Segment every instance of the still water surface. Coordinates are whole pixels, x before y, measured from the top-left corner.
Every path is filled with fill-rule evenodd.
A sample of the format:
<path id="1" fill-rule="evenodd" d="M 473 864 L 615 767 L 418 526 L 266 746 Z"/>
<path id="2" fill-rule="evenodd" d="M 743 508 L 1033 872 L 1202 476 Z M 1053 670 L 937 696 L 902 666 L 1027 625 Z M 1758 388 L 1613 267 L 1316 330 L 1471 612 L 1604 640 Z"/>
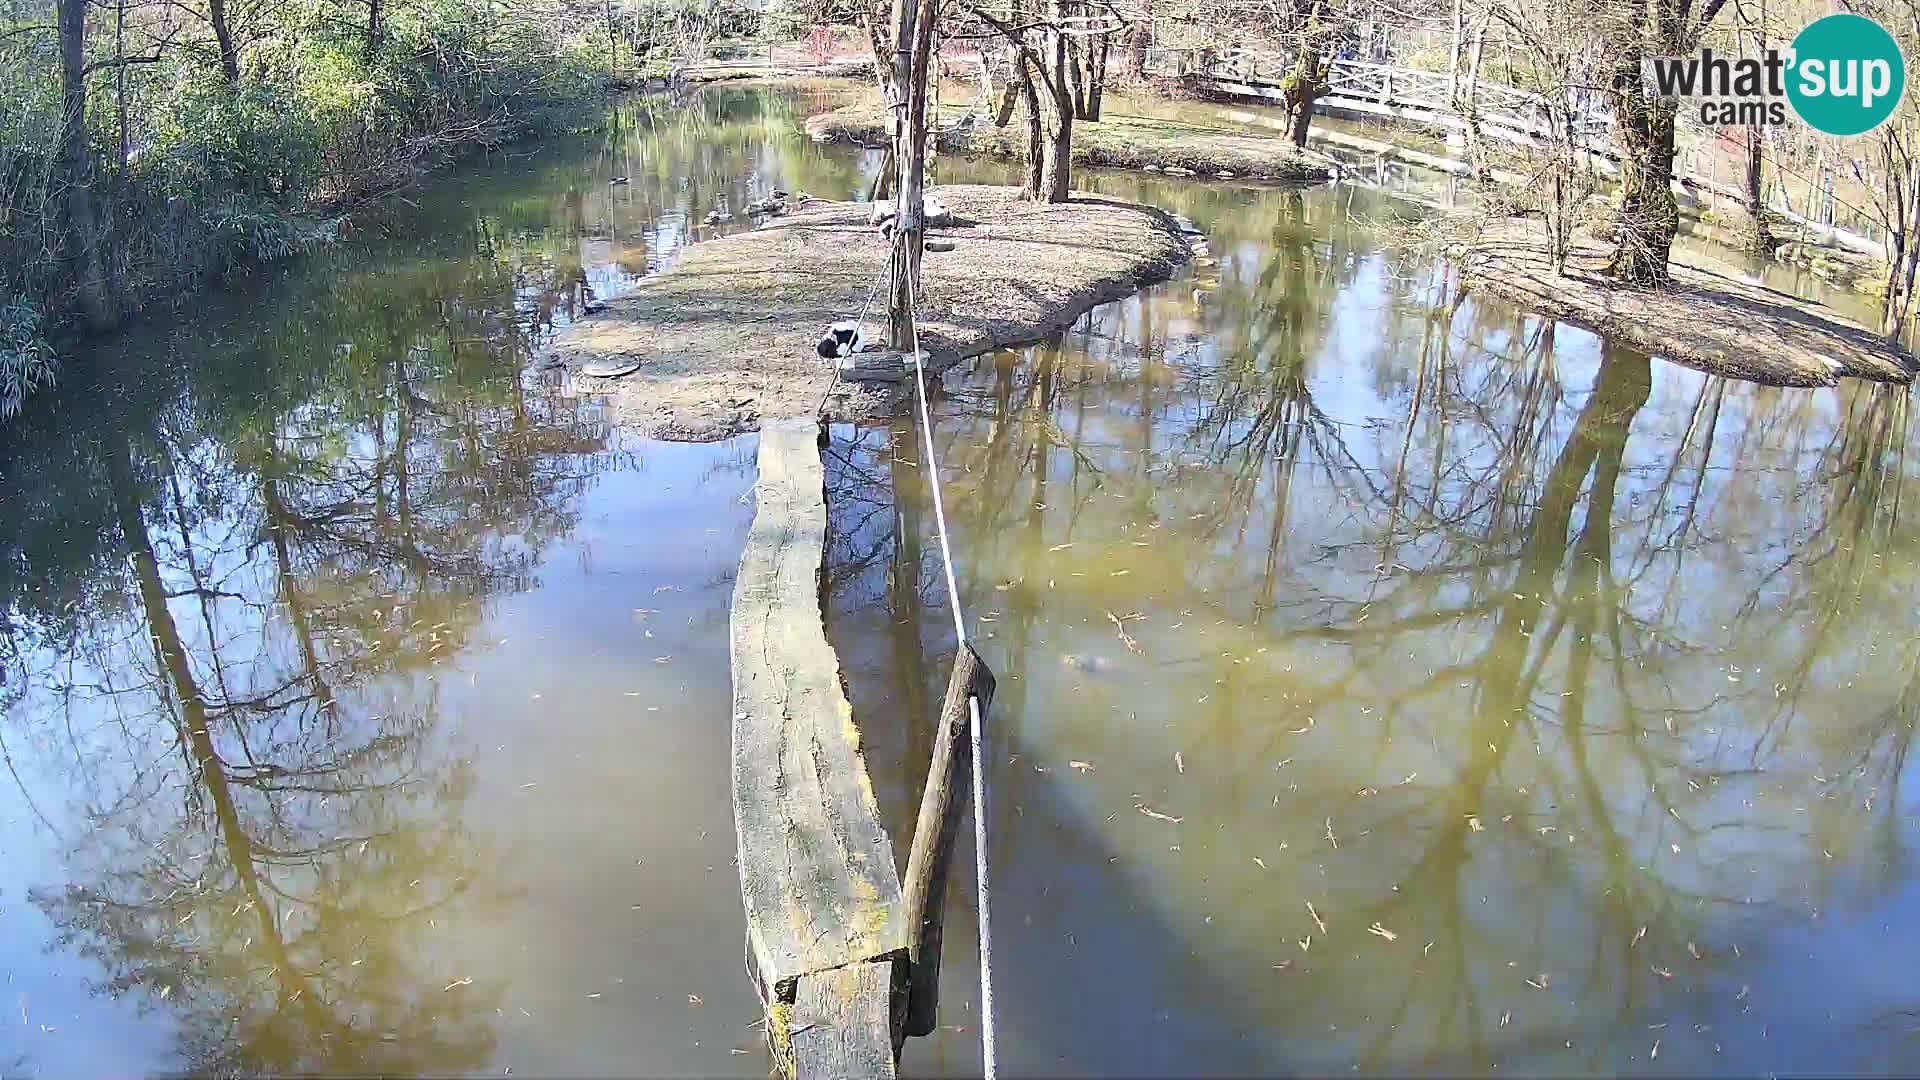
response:
<path id="1" fill-rule="evenodd" d="M 1909 1072 L 1920 1066 L 1920 1003 L 1909 970 L 1920 944 L 1920 798 L 1904 783 L 1920 698 L 1913 507 L 1902 502 L 1911 416 L 1903 387 L 1787 392 L 1709 377 L 1462 293 L 1442 271 L 1379 250 L 1353 227 L 1338 193 L 1236 195 L 1190 213 L 1206 226 L 1219 266 L 1099 310 L 1045 346 L 981 358 L 951 377 L 935 423 L 971 633 L 1002 680 L 993 708 L 995 918 L 1008 1069 L 1107 1074 L 1462 1071 L 1542 1073 Z M 930 512 L 915 443 L 899 432 L 859 438 L 843 474 L 848 495 L 895 503 L 900 552 L 863 596 L 916 627 L 903 648 L 943 659 L 952 648 L 927 547 Z M 857 668 L 855 707 L 869 717 L 936 690 L 892 654 Z"/>
<path id="2" fill-rule="evenodd" d="M 1710 379 L 1470 296 L 1432 267 L 1384 253 L 1358 224 L 1391 208 L 1351 189 L 1297 194 L 1094 175 L 1090 185 L 1183 211 L 1204 227 L 1220 265 L 1100 311 L 1045 346 L 980 358 L 952 376 L 936 422 L 973 634 L 1001 677 L 991 766 L 1003 1055 L 1010 1070 L 1063 1072 L 1911 1070 L 1920 1066 L 1920 996 L 1913 992 L 1916 799 L 1902 784 L 1916 714 L 1913 521 L 1903 505 L 1907 398 L 1880 388 L 1781 392 Z M 661 111 L 625 109 L 607 137 L 470 167 L 336 251 L 102 350 L 0 445 L 0 758 L 0 1074 L 54 1077 L 155 1071 L 765 1075 L 741 945 L 727 776 L 726 600 L 751 509 L 754 438 L 695 447 L 633 440 L 534 353 L 579 305 L 668 265 L 704 213 L 780 187 L 851 196 L 876 162 L 800 134 L 807 102 L 736 87 Z M 951 651 L 917 446 L 907 427 L 836 430 L 827 604 L 885 811 L 899 835 L 916 804 L 939 668 Z M 941 1034 L 908 1046 L 910 1072 L 977 1070 L 970 887 L 952 901 Z M 941 180 L 1004 178 L 1001 166 L 942 162 Z"/>

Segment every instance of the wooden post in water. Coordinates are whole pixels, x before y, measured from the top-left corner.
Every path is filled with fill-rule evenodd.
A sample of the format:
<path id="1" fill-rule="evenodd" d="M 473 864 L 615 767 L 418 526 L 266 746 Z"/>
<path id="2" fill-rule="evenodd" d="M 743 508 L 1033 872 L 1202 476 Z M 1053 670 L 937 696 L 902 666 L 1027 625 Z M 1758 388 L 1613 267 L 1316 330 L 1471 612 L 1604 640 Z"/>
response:
<path id="1" fill-rule="evenodd" d="M 767 1035 L 778 1074 L 790 1078 L 892 1077 L 904 1011 L 909 932 L 890 841 L 883 827 L 833 650 L 825 636 L 819 597 L 826 519 L 818 421 L 808 418 L 769 419 L 763 426 L 758 454 L 757 509 L 736 582 L 730 622 L 733 682 L 732 787 L 749 965 L 766 1012 Z"/>
<path id="2" fill-rule="evenodd" d="M 909 932 L 910 980 L 905 1035 L 926 1036 L 935 1029 L 945 900 L 951 860 L 964 800 L 954 798 L 954 789 L 971 756 L 966 735 L 970 717 L 967 699 L 977 697 L 984 718 L 996 686 L 994 676 L 968 644 L 957 655 L 938 722 L 928 775 L 916 823 L 902 894 Z"/>

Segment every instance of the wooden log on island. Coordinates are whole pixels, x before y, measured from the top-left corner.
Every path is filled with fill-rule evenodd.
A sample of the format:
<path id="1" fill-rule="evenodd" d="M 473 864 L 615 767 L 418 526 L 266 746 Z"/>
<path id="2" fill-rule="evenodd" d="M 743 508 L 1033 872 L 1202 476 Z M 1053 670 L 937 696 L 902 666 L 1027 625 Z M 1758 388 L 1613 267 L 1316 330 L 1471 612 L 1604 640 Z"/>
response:
<path id="1" fill-rule="evenodd" d="M 810 418 L 768 420 L 762 427 L 758 456 L 757 507 L 733 594 L 730 627 L 734 695 L 732 783 L 748 962 L 766 1011 L 767 1033 L 777 1072 L 800 1078 L 892 1076 L 905 1015 L 909 933 L 891 843 L 883 827 L 833 650 L 826 639 L 819 599 L 826 521 L 819 424 Z"/>

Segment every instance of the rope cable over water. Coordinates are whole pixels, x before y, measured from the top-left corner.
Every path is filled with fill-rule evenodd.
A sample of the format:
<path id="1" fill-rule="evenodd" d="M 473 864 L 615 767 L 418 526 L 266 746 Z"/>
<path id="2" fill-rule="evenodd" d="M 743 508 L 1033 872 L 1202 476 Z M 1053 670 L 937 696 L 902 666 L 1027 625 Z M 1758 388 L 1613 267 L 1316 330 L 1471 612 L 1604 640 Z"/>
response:
<path id="1" fill-rule="evenodd" d="M 983 1069 L 987 1080 L 997 1077 L 997 1054 L 991 959 L 991 929 L 983 724 L 977 695 L 968 695 L 970 719 L 969 737 L 976 873 L 980 976 L 980 997 Z M 917 408 L 947 591 L 959 650 L 968 647 L 956 578 L 932 429 L 923 359 L 919 341 L 916 282 L 908 291 L 910 346 L 914 369 Z"/>
<path id="2" fill-rule="evenodd" d="M 980 997 L 983 1069 L 986 1080 L 997 1078 L 997 1049 L 991 961 L 991 927 L 983 724 L 978 695 L 969 694 L 969 738 L 976 874 L 980 976 Z M 959 650 L 969 647 L 962 613 L 932 431 L 923 359 L 919 341 L 917 302 L 920 284 L 916 279 L 907 291 L 909 343 L 914 372 L 917 410 L 939 541 L 945 582 Z M 906 233 L 895 225 L 887 259 L 854 323 L 861 326 L 880 289 L 888 282 Z M 816 410 L 816 416 L 824 414 L 826 402 L 841 381 L 842 369 L 836 362 L 834 377 Z"/>

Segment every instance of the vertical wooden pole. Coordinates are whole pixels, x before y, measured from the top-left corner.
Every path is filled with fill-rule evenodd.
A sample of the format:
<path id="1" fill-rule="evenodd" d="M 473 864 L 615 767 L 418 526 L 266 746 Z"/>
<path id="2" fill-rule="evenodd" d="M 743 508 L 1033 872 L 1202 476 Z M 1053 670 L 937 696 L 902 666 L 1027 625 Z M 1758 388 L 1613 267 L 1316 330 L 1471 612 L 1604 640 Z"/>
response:
<path id="1" fill-rule="evenodd" d="M 910 987 L 904 1034 L 923 1037 L 935 1030 L 945 896 L 963 799 L 955 800 L 954 791 L 969 755 L 966 734 L 969 719 L 968 698 L 977 698 L 983 718 L 992 700 L 995 678 L 970 645 L 963 645 L 956 659 L 939 718 L 927 779 L 915 828 L 902 895 L 909 935 Z"/>

